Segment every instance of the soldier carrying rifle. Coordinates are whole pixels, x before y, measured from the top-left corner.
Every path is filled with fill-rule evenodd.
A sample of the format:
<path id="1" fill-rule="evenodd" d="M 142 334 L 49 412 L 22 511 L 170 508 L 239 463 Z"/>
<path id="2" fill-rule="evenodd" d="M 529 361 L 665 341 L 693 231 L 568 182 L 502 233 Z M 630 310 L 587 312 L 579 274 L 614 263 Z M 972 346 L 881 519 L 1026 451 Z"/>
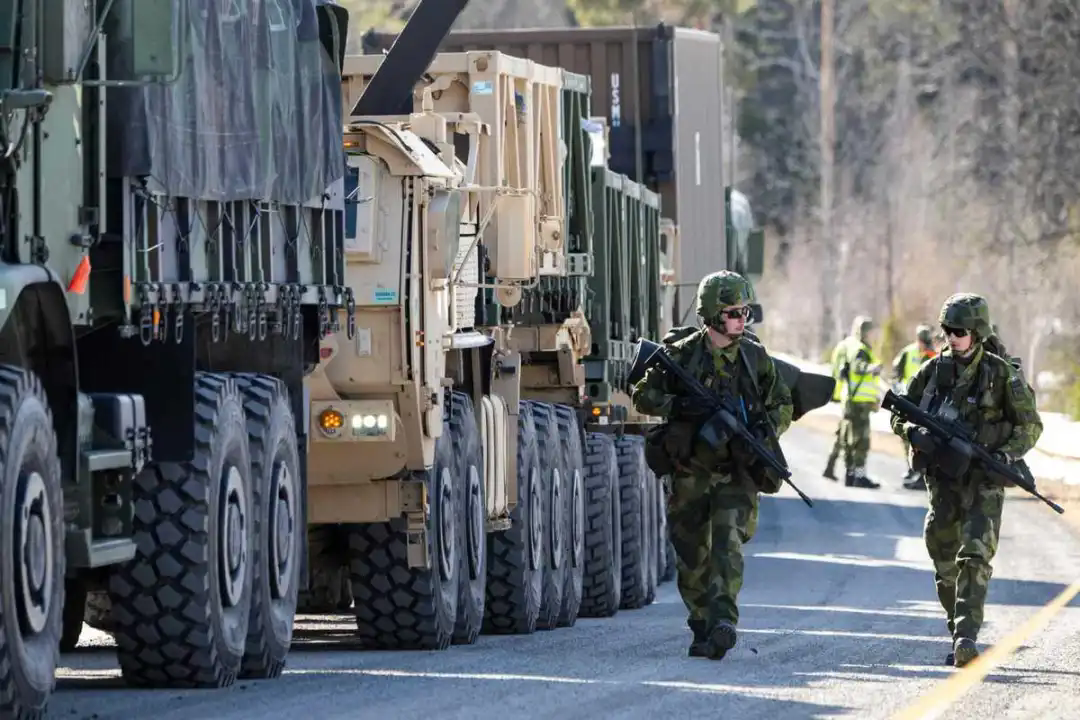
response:
<path id="1" fill-rule="evenodd" d="M 924 530 L 925 543 L 935 567 L 935 585 L 953 640 L 953 650 L 945 661 L 960 668 L 978 657 L 976 640 L 983 621 L 983 612 L 999 538 L 1006 483 L 1016 483 L 1060 512 L 1064 511 L 1037 494 L 1032 477 L 1020 460 L 1036 443 L 1043 429 L 1033 393 L 993 332 L 988 305 L 982 296 L 962 292 L 946 299 L 938 318 L 949 348 L 921 366 L 898 401 L 890 391 L 882 405 L 893 412 L 892 429 L 911 444 L 913 469 L 924 472 L 929 492 L 929 507 Z"/>
<path id="2" fill-rule="evenodd" d="M 704 328 L 679 328 L 668 334 L 659 353 L 668 356 L 677 368 L 654 363 L 632 389 L 633 404 L 642 413 L 668 419 L 647 442 L 648 461 L 658 474 L 670 476 L 669 524 L 676 553 L 677 586 L 688 611 L 688 624 L 694 636 L 688 655 L 721 660 L 736 643 L 739 612 L 736 602 L 743 580 L 742 544 L 750 541 L 758 524 L 758 492 L 776 493 L 790 475 L 783 463 L 777 439 L 792 423 L 793 398 L 763 346 L 743 335 L 755 295 L 751 284 L 737 273 L 723 271 L 707 275 L 698 286 L 697 311 Z M 696 396 L 679 376 L 682 369 L 692 384 L 705 387 L 715 398 Z"/>

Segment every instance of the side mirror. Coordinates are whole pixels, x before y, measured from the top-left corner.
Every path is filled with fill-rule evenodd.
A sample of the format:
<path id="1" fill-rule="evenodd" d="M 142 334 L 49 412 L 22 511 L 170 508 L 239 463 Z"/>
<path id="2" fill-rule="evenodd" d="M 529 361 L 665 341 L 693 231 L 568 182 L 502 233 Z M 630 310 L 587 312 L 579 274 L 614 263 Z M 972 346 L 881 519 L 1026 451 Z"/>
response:
<path id="1" fill-rule="evenodd" d="M 751 310 L 751 320 L 753 324 L 760 324 L 764 322 L 763 306 L 759 303 L 751 303 L 749 306 Z"/>

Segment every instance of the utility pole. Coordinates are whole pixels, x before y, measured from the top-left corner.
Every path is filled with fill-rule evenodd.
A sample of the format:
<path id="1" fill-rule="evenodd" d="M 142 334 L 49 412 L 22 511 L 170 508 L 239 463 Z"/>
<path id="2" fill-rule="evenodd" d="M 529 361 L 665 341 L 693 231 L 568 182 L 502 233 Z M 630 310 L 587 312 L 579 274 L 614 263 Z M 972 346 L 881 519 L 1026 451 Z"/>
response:
<path id="1" fill-rule="evenodd" d="M 821 279 L 822 324 L 821 333 L 822 347 L 829 347 L 835 340 L 832 335 L 837 327 L 836 311 L 837 289 L 842 280 L 838 275 L 837 241 L 833 234 L 832 220 L 835 138 L 835 104 L 833 40 L 834 16 L 834 0 L 821 0 L 819 93 L 820 97 L 820 233 L 819 240 L 825 252 L 825 262 Z"/>

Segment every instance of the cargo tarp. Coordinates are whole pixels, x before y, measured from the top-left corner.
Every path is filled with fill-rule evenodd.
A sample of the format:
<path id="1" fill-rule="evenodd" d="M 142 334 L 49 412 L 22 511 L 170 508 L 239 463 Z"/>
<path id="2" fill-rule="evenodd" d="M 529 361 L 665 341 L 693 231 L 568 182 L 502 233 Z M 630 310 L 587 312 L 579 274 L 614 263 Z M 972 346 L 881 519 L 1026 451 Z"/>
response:
<path id="1" fill-rule="evenodd" d="M 320 39 L 320 13 L 324 24 L 324 42 L 329 9 L 322 0 L 204 0 L 176 4 L 183 38 L 180 77 L 170 85 L 110 89 L 108 96 L 108 130 L 111 149 L 109 176 L 149 176 L 150 186 L 171 196 L 220 201 L 257 200 L 299 203 L 315 199 L 344 174 L 343 126 L 341 84 L 338 66 Z M 132 73 L 124 67 L 123 37 L 110 43 L 109 72 L 112 78 L 130 79 Z"/>

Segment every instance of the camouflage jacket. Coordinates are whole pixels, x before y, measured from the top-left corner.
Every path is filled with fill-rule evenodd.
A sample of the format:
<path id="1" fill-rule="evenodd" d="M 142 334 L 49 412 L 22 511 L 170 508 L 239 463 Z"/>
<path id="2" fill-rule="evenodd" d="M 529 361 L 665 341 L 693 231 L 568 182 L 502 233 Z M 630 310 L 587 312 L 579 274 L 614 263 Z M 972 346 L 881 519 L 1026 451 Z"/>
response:
<path id="1" fill-rule="evenodd" d="M 772 360 L 762 345 L 746 338 L 719 350 L 714 348 L 706 329 L 700 329 L 683 338 L 663 345 L 661 349 L 708 387 L 727 386 L 746 403 L 748 424 L 752 424 L 763 415 L 767 416 L 778 438 L 790 426 L 793 412 L 790 390 L 780 377 Z M 679 422 L 672 412 L 674 400 L 682 394 L 678 389 L 676 380 L 659 367 L 654 365 L 632 389 L 632 401 L 639 412 L 668 419 L 673 427 Z M 691 468 L 695 474 L 711 474 L 716 458 L 693 440 Z"/>
<path id="2" fill-rule="evenodd" d="M 986 350 L 980 345 L 969 363 L 965 364 L 956 361 L 949 350 L 927 361 L 909 382 L 905 394 L 907 399 L 927 410 L 962 423 L 974 430 L 977 442 L 990 452 L 1003 452 L 1015 458 L 1021 457 L 1035 446 L 1043 430 L 1033 393 L 1019 372 L 1005 359 Z M 904 436 L 903 422 L 894 416 L 891 427 L 899 435 Z"/>

